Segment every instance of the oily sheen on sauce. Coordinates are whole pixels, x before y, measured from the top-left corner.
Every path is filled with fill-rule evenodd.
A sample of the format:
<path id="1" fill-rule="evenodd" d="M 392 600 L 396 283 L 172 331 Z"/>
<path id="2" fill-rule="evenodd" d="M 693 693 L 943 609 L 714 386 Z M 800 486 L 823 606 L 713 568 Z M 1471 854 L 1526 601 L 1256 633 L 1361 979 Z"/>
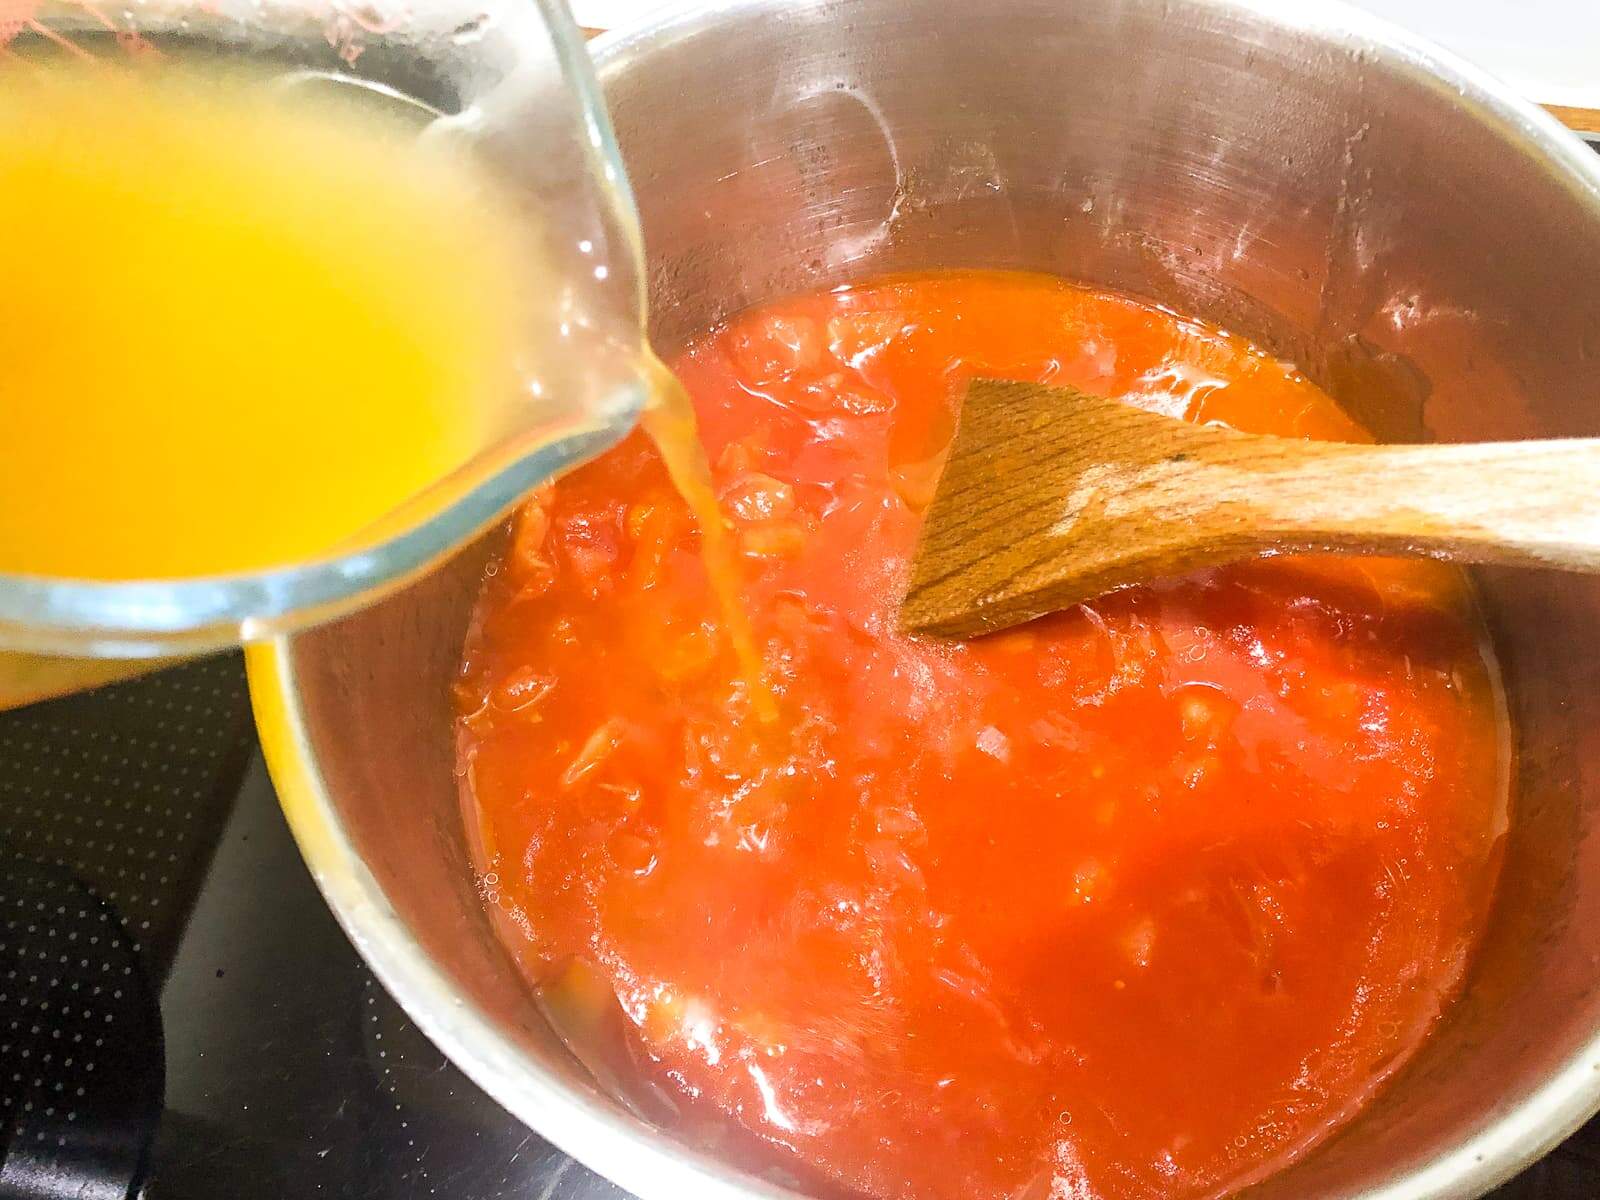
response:
<path id="1" fill-rule="evenodd" d="M 801 296 L 749 312 L 691 346 L 673 365 L 690 391 L 740 561 L 743 595 L 779 716 L 758 721 L 698 553 L 696 527 L 642 435 L 537 496 L 518 515 L 509 549 L 486 581 L 458 686 L 460 774 L 489 904 L 529 979 L 548 988 L 581 967 L 601 1003 L 619 1002 L 628 1074 L 648 1084 L 686 1135 L 819 1193 L 912 1198 L 1215 1196 L 1286 1164 L 1350 1116 L 1420 1043 L 1458 987 L 1494 885 L 1509 768 L 1491 658 L 1461 576 L 1436 564 L 1317 557 L 1254 563 L 1121 593 L 966 646 L 899 635 L 894 609 L 964 378 L 980 374 L 1070 384 L 1166 412 L 1266 432 L 1351 441 L 1367 437 L 1305 378 L 1234 337 L 1135 300 L 1024 274 L 941 272 Z"/>

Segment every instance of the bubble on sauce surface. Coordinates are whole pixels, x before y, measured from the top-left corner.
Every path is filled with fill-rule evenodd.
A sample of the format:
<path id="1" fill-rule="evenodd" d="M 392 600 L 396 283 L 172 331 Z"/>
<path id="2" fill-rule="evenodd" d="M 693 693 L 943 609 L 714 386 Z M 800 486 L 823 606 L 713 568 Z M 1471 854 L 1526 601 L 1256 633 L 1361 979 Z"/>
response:
<path id="1" fill-rule="evenodd" d="M 796 395 L 797 406 L 801 411 L 819 416 L 837 413 L 858 417 L 875 416 L 891 412 L 894 407 L 894 399 L 843 372 L 834 372 L 807 383 Z"/>
<path id="2" fill-rule="evenodd" d="M 829 318 L 826 325 L 828 351 L 841 363 L 854 371 L 859 371 L 868 365 L 871 359 L 880 354 L 894 341 L 909 332 L 911 326 L 902 315 L 893 312 L 867 311 L 840 314 Z"/>
<path id="3" fill-rule="evenodd" d="M 1169 417 L 1186 418 L 1197 412 L 1201 400 L 1210 393 L 1228 387 L 1229 381 L 1199 366 L 1180 360 L 1174 360 L 1140 376 L 1130 397 L 1140 401 L 1140 406 Z"/>
<path id="4" fill-rule="evenodd" d="M 821 362 L 825 348 L 824 333 L 810 317 L 774 314 L 769 316 L 754 315 L 742 319 L 728 332 L 732 353 L 742 372 L 752 383 L 763 384 L 785 379 L 799 372 L 813 368 Z"/>

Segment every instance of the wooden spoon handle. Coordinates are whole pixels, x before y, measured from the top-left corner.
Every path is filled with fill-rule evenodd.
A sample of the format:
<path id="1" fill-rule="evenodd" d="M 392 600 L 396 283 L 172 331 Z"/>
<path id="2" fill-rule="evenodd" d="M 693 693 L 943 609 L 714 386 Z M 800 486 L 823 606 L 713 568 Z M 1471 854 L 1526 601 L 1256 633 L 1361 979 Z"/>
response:
<path id="1" fill-rule="evenodd" d="M 1153 521 L 1195 521 L 1195 487 L 1216 499 L 1217 512 L 1207 515 L 1219 544 L 1242 550 L 1236 538 L 1249 537 L 1252 552 L 1304 549 L 1422 554 L 1465 562 L 1552 566 L 1585 571 L 1600 571 L 1600 439 L 1447 445 L 1359 446 L 1237 436 L 1190 462 L 1147 466 L 1148 482 L 1115 501 Z M 1172 485 L 1181 479 L 1186 504 L 1174 504 Z"/>

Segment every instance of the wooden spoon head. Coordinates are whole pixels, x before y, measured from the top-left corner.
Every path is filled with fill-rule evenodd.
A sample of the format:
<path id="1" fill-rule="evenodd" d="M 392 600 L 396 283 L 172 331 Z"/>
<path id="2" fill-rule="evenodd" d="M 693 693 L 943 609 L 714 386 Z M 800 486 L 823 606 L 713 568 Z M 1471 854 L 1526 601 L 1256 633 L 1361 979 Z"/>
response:
<path id="1" fill-rule="evenodd" d="M 1168 418 L 1070 388 L 979 378 L 968 385 L 951 451 L 925 517 L 900 615 L 902 628 L 915 633 L 966 636 L 1002 629 L 1131 583 L 1192 565 L 1192 533 L 1167 521 L 1146 521 L 1120 509 L 1116 498 L 1132 486 L 1177 482 L 1223 440 L 1242 436 Z"/>

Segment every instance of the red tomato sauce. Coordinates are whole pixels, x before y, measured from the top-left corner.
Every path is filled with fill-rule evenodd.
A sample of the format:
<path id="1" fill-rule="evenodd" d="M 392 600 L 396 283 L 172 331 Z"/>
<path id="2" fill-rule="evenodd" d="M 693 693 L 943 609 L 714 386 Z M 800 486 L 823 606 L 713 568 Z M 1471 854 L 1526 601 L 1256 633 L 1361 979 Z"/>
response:
<path id="1" fill-rule="evenodd" d="M 1435 564 L 1314 557 L 1251 563 L 1121 593 L 965 646 L 898 635 L 895 608 L 964 378 L 985 375 L 1067 383 L 1170 413 L 1278 434 L 1365 441 L 1365 434 L 1304 377 L 1235 337 L 1131 299 L 1024 274 L 954 273 L 889 279 L 752 310 L 694 345 L 674 364 L 694 399 L 722 503 L 743 553 L 744 593 L 782 716 L 756 722 L 697 553 L 697 532 L 650 445 L 638 436 L 529 502 L 485 587 L 459 685 L 460 765 L 489 901 L 530 979 L 543 981 L 578 959 L 614 990 L 633 1039 L 634 1069 L 681 1110 L 684 1126 L 823 1192 L 877 1197 L 1186 1198 L 1218 1194 L 1284 1165 L 1349 1116 L 1424 1038 L 1456 990 L 1495 883 L 1509 766 L 1491 659 L 1461 576 Z"/>

